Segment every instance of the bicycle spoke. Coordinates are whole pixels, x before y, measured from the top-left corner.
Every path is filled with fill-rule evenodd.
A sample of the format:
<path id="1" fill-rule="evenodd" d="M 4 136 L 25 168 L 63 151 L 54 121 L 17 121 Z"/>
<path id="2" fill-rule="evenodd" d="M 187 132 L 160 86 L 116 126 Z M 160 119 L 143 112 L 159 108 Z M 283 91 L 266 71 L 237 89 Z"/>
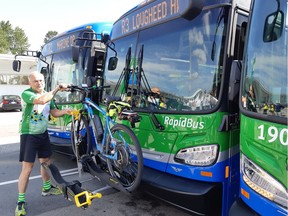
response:
<path id="1" fill-rule="evenodd" d="M 117 159 L 115 160 L 111 159 L 107 159 L 107 164 L 109 171 L 112 176 L 118 178 L 119 182 L 129 191 L 134 191 L 139 184 L 141 180 L 142 172 L 142 161 L 143 159 L 141 149 L 138 141 L 136 137 L 132 131 L 127 127 L 123 125 L 115 125 L 111 130 L 113 138 L 109 137 L 106 144 L 106 148 L 109 149 L 106 153 L 112 155 L 117 154 Z"/>
<path id="2" fill-rule="evenodd" d="M 79 158 L 83 155 L 88 154 L 90 150 L 90 144 L 91 146 L 90 139 L 90 134 L 88 122 L 84 116 L 82 116 L 72 124 L 71 131 L 72 132 L 71 135 L 72 148 L 74 153 L 77 158 Z"/>

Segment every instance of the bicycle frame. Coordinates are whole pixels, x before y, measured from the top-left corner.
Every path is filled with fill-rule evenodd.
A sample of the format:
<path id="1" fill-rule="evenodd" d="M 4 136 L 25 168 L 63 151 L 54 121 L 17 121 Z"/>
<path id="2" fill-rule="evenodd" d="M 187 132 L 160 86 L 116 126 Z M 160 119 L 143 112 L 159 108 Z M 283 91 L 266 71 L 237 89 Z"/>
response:
<path id="1" fill-rule="evenodd" d="M 114 125 L 117 123 L 109 116 L 108 116 L 106 111 L 104 110 L 99 106 L 93 102 L 90 98 L 87 97 L 86 96 L 82 102 L 84 106 L 84 110 L 86 110 L 88 115 L 89 120 L 90 119 L 93 119 L 95 114 L 94 115 L 93 108 L 99 111 L 105 118 L 105 124 L 103 125 L 104 129 L 103 138 L 101 142 L 102 143 L 98 143 L 96 136 L 94 125 L 92 123 L 92 130 L 93 138 L 95 142 L 95 148 L 99 151 L 100 151 L 103 156 L 110 159 L 115 160 L 117 160 L 118 153 L 116 152 L 112 155 L 105 154 L 105 152 L 103 152 L 103 148 L 105 147 L 105 143 L 107 136 L 107 131 L 111 137 L 113 137 L 110 128 L 110 124 Z M 112 142 L 111 143 L 113 147 L 116 147 L 116 143 L 115 143 L 112 138 Z M 127 145 L 127 143 L 124 144 Z"/>
<path id="2" fill-rule="evenodd" d="M 104 181 L 113 188 L 126 192 L 135 190 L 141 182 L 143 166 L 143 158 L 140 144 L 136 136 L 128 126 L 117 123 L 114 118 L 115 114 L 121 120 L 128 120 L 132 123 L 138 122 L 139 118 L 135 119 L 135 114 L 124 109 L 119 113 L 113 113 L 113 115 L 91 100 L 88 96 L 88 92 L 93 89 L 99 90 L 103 89 L 95 86 L 89 87 L 70 86 L 70 92 L 78 91 L 82 95 L 81 99 L 76 98 L 77 103 L 81 103 L 83 105 L 82 109 L 71 110 L 70 114 L 72 118 L 71 129 L 71 137 L 72 147 L 77 160 L 77 165 L 80 178 L 82 170 L 91 173 L 94 177 L 98 176 L 100 180 Z M 76 206 L 85 208 L 91 204 L 91 200 L 95 198 L 101 198 L 101 194 L 94 194 L 82 189 L 80 182 L 64 182 L 56 167 L 42 165 L 43 167 L 50 170 L 57 178 L 56 182 L 60 185 L 64 194 L 68 197 L 67 190 L 70 190 L 69 195 L 74 198 Z M 118 97 L 111 101 L 107 100 L 107 104 L 118 101 Z M 135 149 L 130 149 L 130 140 Z M 103 115 L 103 117 L 98 119 L 99 115 Z M 137 163 L 135 161 L 132 157 L 136 157 Z M 96 110 L 98 113 L 94 114 Z M 57 108 L 56 100 L 55 105 Z"/>

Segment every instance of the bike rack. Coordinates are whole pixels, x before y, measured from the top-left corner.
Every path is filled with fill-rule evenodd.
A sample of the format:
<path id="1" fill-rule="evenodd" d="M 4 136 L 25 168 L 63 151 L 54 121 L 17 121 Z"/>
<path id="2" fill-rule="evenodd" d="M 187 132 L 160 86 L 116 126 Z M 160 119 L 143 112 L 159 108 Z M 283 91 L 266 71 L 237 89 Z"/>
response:
<path id="1" fill-rule="evenodd" d="M 42 162 L 41 166 L 44 167 L 49 174 L 50 176 L 56 184 L 57 187 L 60 188 L 63 193 L 64 197 L 65 198 L 71 201 L 74 201 L 77 207 L 80 207 L 84 209 L 88 208 L 89 205 L 91 205 L 91 201 L 95 198 L 101 198 L 103 194 L 99 193 L 93 194 L 82 188 L 81 189 L 82 184 L 77 180 L 76 180 L 69 182 L 65 181 L 61 175 L 57 167 L 53 164 L 47 165 L 49 164 L 43 163 Z"/>
<path id="2" fill-rule="evenodd" d="M 53 164 L 48 165 L 45 162 L 40 165 L 46 170 L 59 189 L 63 192 L 64 198 L 75 202 L 75 205 L 84 209 L 88 208 L 88 206 L 92 204 L 92 200 L 95 198 L 101 198 L 103 194 L 99 193 L 94 194 L 86 190 L 81 187 L 82 185 L 78 180 L 74 180 L 70 182 L 65 181 L 61 175 L 57 167 Z M 82 165 L 84 172 L 87 172 L 100 181 L 102 181 L 113 188 L 122 192 L 129 193 L 122 185 L 119 180 L 111 176 L 108 171 L 101 169 L 100 165 L 95 162 L 91 156 L 87 155 L 81 157 L 80 161 Z M 98 157 L 97 155 L 94 157 Z"/>
<path id="3" fill-rule="evenodd" d="M 84 172 L 88 172 L 89 173 L 93 176 L 97 178 L 99 181 L 103 181 L 108 185 L 115 189 L 120 191 L 123 192 L 129 193 L 130 192 L 126 190 L 119 181 L 119 180 L 111 176 L 108 171 L 104 171 L 100 166 L 95 163 L 91 156 L 86 155 L 81 157 L 81 161 L 83 168 Z M 97 155 L 94 157 L 98 157 Z"/>

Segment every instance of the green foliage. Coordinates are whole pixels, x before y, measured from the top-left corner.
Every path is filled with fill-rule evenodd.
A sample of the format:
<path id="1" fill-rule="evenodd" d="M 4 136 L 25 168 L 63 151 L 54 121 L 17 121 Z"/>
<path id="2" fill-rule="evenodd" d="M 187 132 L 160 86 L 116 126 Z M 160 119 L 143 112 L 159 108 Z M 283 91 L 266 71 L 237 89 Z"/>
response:
<path id="1" fill-rule="evenodd" d="M 26 52 L 30 46 L 28 38 L 25 33 L 24 30 L 17 26 L 14 30 L 13 28 L 9 21 L 0 21 L 0 54 L 16 54 L 20 55 L 22 54 L 26 54 Z M 58 34 L 58 32 L 56 31 L 48 31 L 45 36 L 44 41 L 44 43 L 46 43 L 52 38 Z"/>
<path id="2" fill-rule="evenodd" d="M 48 31 L 45 36 L 44 40 L 44 44 L 45 44 L 51 39 L 59 33 L 56 31 Z"/>
<path id="3" fill-rule="evenodd" d="M 14 54 L 18 53 L 23 54 L 28 48 L 30 46 L 28 42 L 28 38 L 25 34 L 25 33 L 21 28 L 17 27 L 14 30 L 13 38 L 13 42 L 12 42 L 10 50 Z"/>
<path id="4" fill-rule="evenodd" d="M 25 34 L 24 30 L 18 27 L 17 26 L 14 30 L 13 28 L 9 21 L 1 21 L 0 24 L 0 53 L 3 54 L 10 54 L 8 53 L 15 54 L 23 54 L 29 47 L 28 38 Z"/>
<path id="5" fill-rule="evenodd" d="M 0 52 L 1 54 L 5 54 L 9 52 L 9 41 L 8 41 L 5 33 L 4 30 L 3 31 L 0 27 Z"/>

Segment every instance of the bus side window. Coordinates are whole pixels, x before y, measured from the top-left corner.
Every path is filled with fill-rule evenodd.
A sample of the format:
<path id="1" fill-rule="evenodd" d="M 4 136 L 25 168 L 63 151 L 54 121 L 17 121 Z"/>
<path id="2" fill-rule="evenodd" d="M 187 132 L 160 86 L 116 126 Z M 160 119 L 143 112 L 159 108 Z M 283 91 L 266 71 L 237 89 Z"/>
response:
<path id="1" fill-rule="evenodd" d="M 235 42 L 234 55 L 234 60 L 243 60 L 244 49 L 245 45 L 244 46 L 246 39 L 247 21 L 248 18 L 239 14 L 238 15 L 238 20 L 236 30 Z"/>

